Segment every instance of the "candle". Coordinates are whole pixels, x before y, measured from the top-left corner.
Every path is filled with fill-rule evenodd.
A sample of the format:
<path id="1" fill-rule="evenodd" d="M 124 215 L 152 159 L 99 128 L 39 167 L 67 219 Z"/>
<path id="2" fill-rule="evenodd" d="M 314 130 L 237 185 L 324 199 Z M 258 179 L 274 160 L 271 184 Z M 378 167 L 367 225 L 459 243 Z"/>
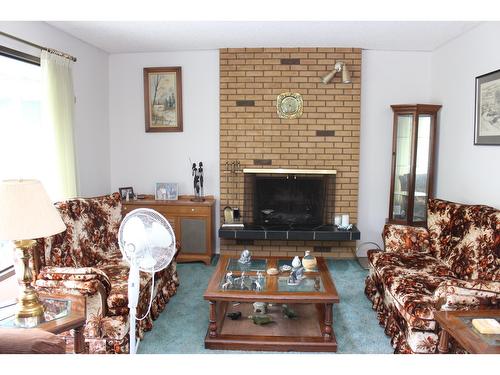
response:
<path id="1" fill-rule="evenodd" d="M 335 215 L 334 218 L 334 225 L 336 226 L 340 226 L 341 224 L 341 215 Z"/>
<path id="2" fill-rule="evenodd" d="M 341 223 L 342 227 L 347 227 L 349 224 L 349 215 L 347 214 L 343 214 L 341 219 Z"/>

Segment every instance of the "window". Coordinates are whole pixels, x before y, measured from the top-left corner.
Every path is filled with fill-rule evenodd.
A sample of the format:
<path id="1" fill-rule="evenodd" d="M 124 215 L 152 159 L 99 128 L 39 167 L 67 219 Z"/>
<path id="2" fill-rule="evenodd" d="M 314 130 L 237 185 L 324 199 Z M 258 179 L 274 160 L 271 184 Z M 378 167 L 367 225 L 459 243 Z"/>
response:
<path id="1" fill-rule="evenodd" d="M 40 66 L 14 58 L 0 55 L 0 180 L 8 179 L 31 178 L 40 180 L 51 197 L 55 197 L 57 178 L 54 145 L 55 139 L 53 130 L 43 124 L 42 117 L 42 98 L 41 71 Z M 8 251 L 8 246 L 0 240 L 0 268 L 5 268 L 6 264 L 12 264 L 12 251 Z"/>

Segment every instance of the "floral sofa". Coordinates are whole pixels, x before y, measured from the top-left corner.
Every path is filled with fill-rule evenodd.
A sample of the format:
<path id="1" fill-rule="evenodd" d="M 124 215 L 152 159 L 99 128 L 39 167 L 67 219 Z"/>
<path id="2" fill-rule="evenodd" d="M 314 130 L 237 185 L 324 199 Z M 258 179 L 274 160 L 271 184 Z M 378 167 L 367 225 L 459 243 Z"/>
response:
<path id="1" fill-rule="evenodd" d="M 117 236 L 122 216 L 120 194 L 115 194 L 93 198 L 79 198 L 55 204 L 67 228 L 65 232 L 54 236 L 37 240 L 34 250 L 34 267 L 37 273 L 36 288 L 47 293 L 78 294 L 86 296 L 87 304 L 87 320 L 84 334 L 88 347 L 89 353 L 119 353 L 128 352 L 129 331 L 127 285 L 129 266 L 123 259 L 118 246 Z M 146 318 L 137 322 L 137 336 L 142 339 L 144 331 L 152 329 L 153 322 L 164 308 L 170 297 L 175 294 L 179 284 L 176 269 L 175 258 L 168 267 L 155 274 L 155 286 L 151 285 L 151 275 L 141 272 L 141 283 L 137 317 L 142 317 L 147 311 L 151 295 L 151 287 L 154 288 L 151 312 Z"/>
<path id="2" fill-rule="evenodd" d="M 486 308 L 500 308 L 500 211 L 484 205 L 464 205 L 437 199 L 430 199 L 428 205 L 427 228 L 386 224 L 383 233 L 385 251 L 369 250 L 368 255 L 370 266 L 370 273 L 366 280 L 365 293 L 372 302 L 380 323 L 390 337 L 396 353 L 435 353 L 438 340 L 438 328 L 433 317 L 433 311 Z"/>

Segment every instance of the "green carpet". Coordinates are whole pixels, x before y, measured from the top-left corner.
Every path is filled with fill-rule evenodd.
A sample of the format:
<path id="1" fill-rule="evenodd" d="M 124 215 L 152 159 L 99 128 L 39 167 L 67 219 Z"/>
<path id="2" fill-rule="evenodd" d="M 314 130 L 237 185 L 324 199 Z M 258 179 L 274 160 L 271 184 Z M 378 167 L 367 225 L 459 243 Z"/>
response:
<path id="1" fill-rule="evenodd" d="M 215 265 L 207 266 L 200 263 L 178 264 L 180 284 L 177 293 L 170 301 L 160 316 L 154 323 L 152 331 L 146 333 L 144 339 L 139 346 L 139 353 L 162 354 L 170 353 L 174 354 L 209 353 L 243 353 L 234 351 L 222 351 L 208 350 L 204 348 L 204 339 L 208 324 L 208 303 L 202 297 L 211 276 L 215 269 Z M 375 312 L 371 308 L 371 304 L 363 292 L 365 278 L 368 272 L 360 267 L 356 260 L 329 260 L 328 265 L 340 297 L 340 303 L 334 305 L 334 321 L 333 326 L 338 345 L 338 353 L 348 354 L 377 353 L 393 353 L 389 338 L 384 334 L 383 329 L 378 323 Z"/>

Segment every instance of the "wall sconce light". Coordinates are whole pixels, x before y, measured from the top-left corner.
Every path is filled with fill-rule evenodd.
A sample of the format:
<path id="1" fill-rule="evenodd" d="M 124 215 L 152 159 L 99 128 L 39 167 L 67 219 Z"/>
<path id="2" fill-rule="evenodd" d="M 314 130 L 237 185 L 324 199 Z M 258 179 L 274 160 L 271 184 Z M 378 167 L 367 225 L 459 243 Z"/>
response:
<path id="1" fill-rule="evenodd" d="M 344 62 L 338 62 L 334 64 L 334 69 L 330 72 L 321 78 L 322 83 L 327 84 L 333 79 L 336 74 L 336 73 L 341 72 L 342 74 L 342 83 L 351 83 L 351 78 L 350 73 L 347 68 Z"/>

